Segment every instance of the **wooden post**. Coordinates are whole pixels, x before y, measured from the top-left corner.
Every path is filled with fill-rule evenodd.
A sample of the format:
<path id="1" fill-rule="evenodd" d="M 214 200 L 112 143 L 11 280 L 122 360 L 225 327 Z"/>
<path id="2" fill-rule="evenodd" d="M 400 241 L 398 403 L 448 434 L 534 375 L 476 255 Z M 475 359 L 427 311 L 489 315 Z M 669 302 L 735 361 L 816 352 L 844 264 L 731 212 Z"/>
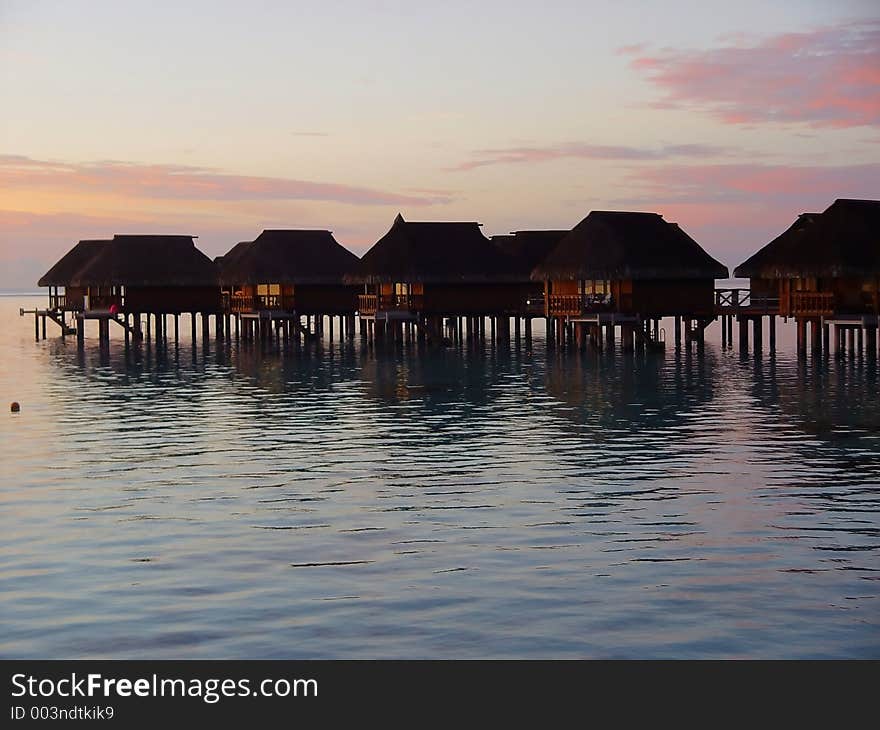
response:
<path id="1" fill-rule="evenodd" d="M 877 330 L 876 325 L 871 325 L 866 328 L 866 346 L 867 356 L 871 359 L 877 358 Z"/>
<path id="2" fill-rule="evenodd" d="M 46 340 L 46 315 L 41 315 L 41 329 L 42 339 Z"/>
<path id="3" fill-rule="evenodd" d="M 855 332 L 853 328 L 847 328 L 847 349 L 851 357 L 856 354 L 855 345 Z"/>
<path id="4" fill-rule="evenodd" d="M 130 346 L 129 316 L 126 312 L 123 316 L 124 338 L 124 348 L 127 354 Z"/>
<path id="5" fill-rule="evenodd" d="M 532 334 L 532 317 L 526 317 L 524 321 L 524 333 L 527 346 L 531 346 Z"/>
<path id="6" fill-rule="evenodd" d="M 753 318 L 753 328 L 754 350 L 756 353 L 761 351 L 763 347 L 763 333 L 762 331 L 763 317 L 759 315 Z"/>
<path id="7" fill-rule="evenodd" d="M 82 349 L 84 345 L 84 334 L 85 320 L 82 314 L 76 315 L 77 337 L 77 345 L 79 349 Z"/>
<path id="8" fill-rule="evenodd" d="M 811 321 L 810 342 L 812 353 L 819 356 L 822 352 L 822 330 L 821 321 L 817 319 Z"/>
<path id="9" fill-rule="evenodd" d="M 806 320 L 801 317 L 796 318 L 797 338 L 797 351 L 799 355 L 806 353 Z"/>
<path id="10" fill-rule="evenodd" d="M 35 340 L 38 343 L 40 338 L 39 327 L 39 317 L 36 311 L 34 311 L 34 318 Z"/>
<path id="11" fill-rule="evenodd" d="M 621 324 L 621 332 L 622 352 L 634 352 L 633 331 L 633 326 L 630 324 Z"/>
<path id="12" fill-rule="evenodd" d="M 748 353 L 748 318 L 743 315 L 738 315 L 739 327 L 739 348 L 741 353 Z"/>
<path id="13" fill-rule="evenodd" d="M 196 316 L 195 312 L 190 312 L 191 326 L 191 337 L 193 348 L 195 348 L 197 339 L 197 335 Z"/>
<path id="14" fill-rule="evenodd" d="M 769 348 L 771 353 L 775 353 L 776 349 L 776 316 L 772 314 L 768 316 L 769 344 Z"/>
<path id="15" fill-rule="evenodd" d="M 577 322 L 575 325 L 575 341 L 577 350 L 580 351 L 584 350 L 586 346 L 585 339 L 585 323 L 581 322 Z"/>
<path id="16" fill-rule="evenodd" d="M 864 352 L 864 340 L 863 333 L 864 331 L 862 326 L 858 326 L 856 329 L 857 347 L 857 353 L 859 357 L 862 357 Z M 45 339 L 45 330 L 42 335 Z"/>

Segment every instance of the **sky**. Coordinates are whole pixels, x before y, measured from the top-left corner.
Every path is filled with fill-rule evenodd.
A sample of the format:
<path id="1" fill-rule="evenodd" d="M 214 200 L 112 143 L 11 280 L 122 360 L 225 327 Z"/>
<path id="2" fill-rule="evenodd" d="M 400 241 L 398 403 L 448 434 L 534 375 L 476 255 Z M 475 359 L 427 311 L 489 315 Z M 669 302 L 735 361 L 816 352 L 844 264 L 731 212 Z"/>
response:
<path id="1" fill-rule="evenodd" d="M 799 213 L 823 210 L 837 197 L 880 198 L 880 5 L 862 0 L 603 2 L 369 2 L 163 2 L 0 0 L 0 289 L 29 288 L 77 240 L 123 233 L 197 234 L 199 247 L 213 257 L 268 228 L 329 228 L 338 241 L 360 255 L 387 231 L 398 211 L 408 220 L 477 220 L 487 235 L 532 228 L 571 228 L 592 210 L 651 210 L 676 223 L 731 268 L 785 229 Z"/>

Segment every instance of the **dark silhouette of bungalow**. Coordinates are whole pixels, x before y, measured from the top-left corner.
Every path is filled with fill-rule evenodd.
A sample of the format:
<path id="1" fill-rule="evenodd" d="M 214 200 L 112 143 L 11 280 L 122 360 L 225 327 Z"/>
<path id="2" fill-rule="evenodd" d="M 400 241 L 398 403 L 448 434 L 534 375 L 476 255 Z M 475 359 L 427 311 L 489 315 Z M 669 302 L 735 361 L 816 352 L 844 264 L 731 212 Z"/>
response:
<path id="1" fill-rule="evenodd" d="M 234 313 L 353 315 L 356 309 L 358 286 L 344 283 L 344 276 L 355 271 L 360 260 L 335 240 L 331 232 L 324 230 L 264 230 L 253 242 L 240 242 L 218 260 L 226 310 Z"/>
<path id="2" fill-rule="evenodd" d="M 359 313 L 362 318 L 380 321 L 410 321 L 425 325 L 427 320 L 448 316 L 476 317 L 519 314 L 523 305 L 523 277 L 514 258 L 504 253 L 481 233 L 479 222 L 408 222 L 398 215 L 389 231 L 362 257 L 357 274 L 347 277 L 349 281 L 361 283 L 364 287 L 359 299 Z"/>
<path id="3" fill-rule="evenodd" d="M 617 322 L 627 327 L 667 316 L 685 317 L 701 330 L 714 319 L 714 279 L 728 277 L 728 269 L 713 258 L 676 224 L 667 222 L 656 213 L 593 211 L 568 233 L 558 245 L 532 273 L 532 278 L 544 282 L 545 315 L 559 321 L 613 326 Z"/>
<path id="4" fill-rule="evenodd" d="M 872 315 L 876 317 L 880 311 L 880 201 L 838 199 L 821 214 L 811 213 L 802 214 L 786 231 L 766 245 L 734 270 L 737 277 L 749 277 L 753 299 L 758 292 L 777 298 L 779 315 L 817 321 L 821 318 Z"/>
<path id="5" fill-rule="evenodd" d="M 174 235 L 116 235 L 112 240 L 97 247 L 97 252 L 70 277 L 67 286 L 82 292 L 82 309 L 86 312 L 107 312 L 112 308 L 121 313 L 179 314 L 186 312 L 216 313 L 220 311 L 220 292 L 217 268 L 210 258 L 196 248 L 192 236 Z"/>
<path id="6" fill-rule="evenodd" d="M 86 287 L 71 286 L 71 282 L 75 274 L 93 259 L 108 244 L 110 240 L 81 240 L 72 248 L 39 279 L 38 286 L 43 287 L 49 287 L 49 299 L 48 310 L 56 312 L 83 312 Z"/>
<path id="7" fill-rule="evenodd" d="M 491 237 L 492 243 L 516 261 L 518 273 L 522 276 L 523 286 L 522 302 L 524 307 L 523 314 L 544 315 L 543 282 L 531 280 L 531 273 L 549 254 L 569 232 L 568 230 L 524 230 L 513 232 L 507 235 L 496 235 Z"/>

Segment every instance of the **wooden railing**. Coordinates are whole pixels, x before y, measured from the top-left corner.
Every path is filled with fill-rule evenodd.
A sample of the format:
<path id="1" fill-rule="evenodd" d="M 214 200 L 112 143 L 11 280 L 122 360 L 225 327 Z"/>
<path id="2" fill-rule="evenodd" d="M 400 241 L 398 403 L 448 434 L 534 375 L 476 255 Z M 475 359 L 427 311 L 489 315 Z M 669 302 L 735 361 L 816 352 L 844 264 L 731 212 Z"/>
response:
<path id="1" fill-rule="evenodd" d="M 758 311 L 766 313 L 777 313 L 779 309 L 779 296 L 755 293 L 748 289 L 733 288 L 729 289 L 715 289 L 715 304 L 717 310 L 730 310 L 738 312 L 744 310 Z"/>
<path id="2" fill-rule="evenodd" d="M 358 309 L 360 313 L 369 315 L 374 314 L 378 311 L 419 311 L 423 309 L 424 301 L 423 295 L 414 294 L 408 295 L 385 295 L 363 294 L 358 296 Z"/>
<path id="3" fill-rule="evenodd" d="M 93 311 L 109 310 L 111 306 L 116 305 L 117 308 L 121 309 L 123 305 L 123 298 L 119 295 L 88 295 L 88 310 Z"/>
<path id="4" fill-rule="evenodd" d="M 793 292 L 791 296 L 791 301 L 792 315 L 797 316 L 830 316 L 834 314 L 834 292 Z"/>
<path id="5" fill-rule="evenodd" d="M 229 308 L 231 312 L 249 312 L 270 310 L 291 311 L 295 308 L 295 298 L 291 295 L 255 295 L 239 293 L 234 293 L 229 298 Z"/>
<path id="6" fill-rule="evenodd" d="M 548 298 L 549 316 L 576 316 L 581 314 L 608 311 L 611 309 L 612 301 L 610 295 L 596 294 L 549 294 Z"/>
<path id="7" fill-rule="evenodd" d="M 62 310 L 67 308 L 67 298 L 66 294 L 49 294 L 49 309 L 58 309 Z"/>
<path id="8" fill-rule="evenodd" d="M 371 315 L 375 314 L 378 308 L 378 296 L 374 294 L 362 294 L 358 296 L 358 310 L 361 315 Z"/>

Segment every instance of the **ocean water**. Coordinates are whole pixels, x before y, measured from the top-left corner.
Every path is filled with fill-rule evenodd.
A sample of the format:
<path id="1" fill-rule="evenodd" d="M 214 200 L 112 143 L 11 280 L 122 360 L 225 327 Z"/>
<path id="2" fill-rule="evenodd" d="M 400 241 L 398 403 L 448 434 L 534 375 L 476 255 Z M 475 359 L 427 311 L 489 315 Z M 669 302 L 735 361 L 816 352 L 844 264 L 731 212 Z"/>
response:
<path id="1" fill-rule="evenodd" d="M 539 331 L 530 348 L 369 348 L 356 341 L 279 354 L 235 345 L 191 348 L 187 324 L 180 346 L 125 355 L 118 330 L 105 353 L 91 331 L 83 353 L 50 322 L 47 339 L 34 343 L 33 318 L 18 316 L 19 307 L 43 306 L 43 298 L 0 296 L 0 656 L 7 658 L 319 658 L 880 657 L 880 402 L 875 358 L 796 360 L 787 328 L 780 332 L 780 352 L 759 357 L 720 347 L 714 324 L 704 354 L 549 353 Z"/>

